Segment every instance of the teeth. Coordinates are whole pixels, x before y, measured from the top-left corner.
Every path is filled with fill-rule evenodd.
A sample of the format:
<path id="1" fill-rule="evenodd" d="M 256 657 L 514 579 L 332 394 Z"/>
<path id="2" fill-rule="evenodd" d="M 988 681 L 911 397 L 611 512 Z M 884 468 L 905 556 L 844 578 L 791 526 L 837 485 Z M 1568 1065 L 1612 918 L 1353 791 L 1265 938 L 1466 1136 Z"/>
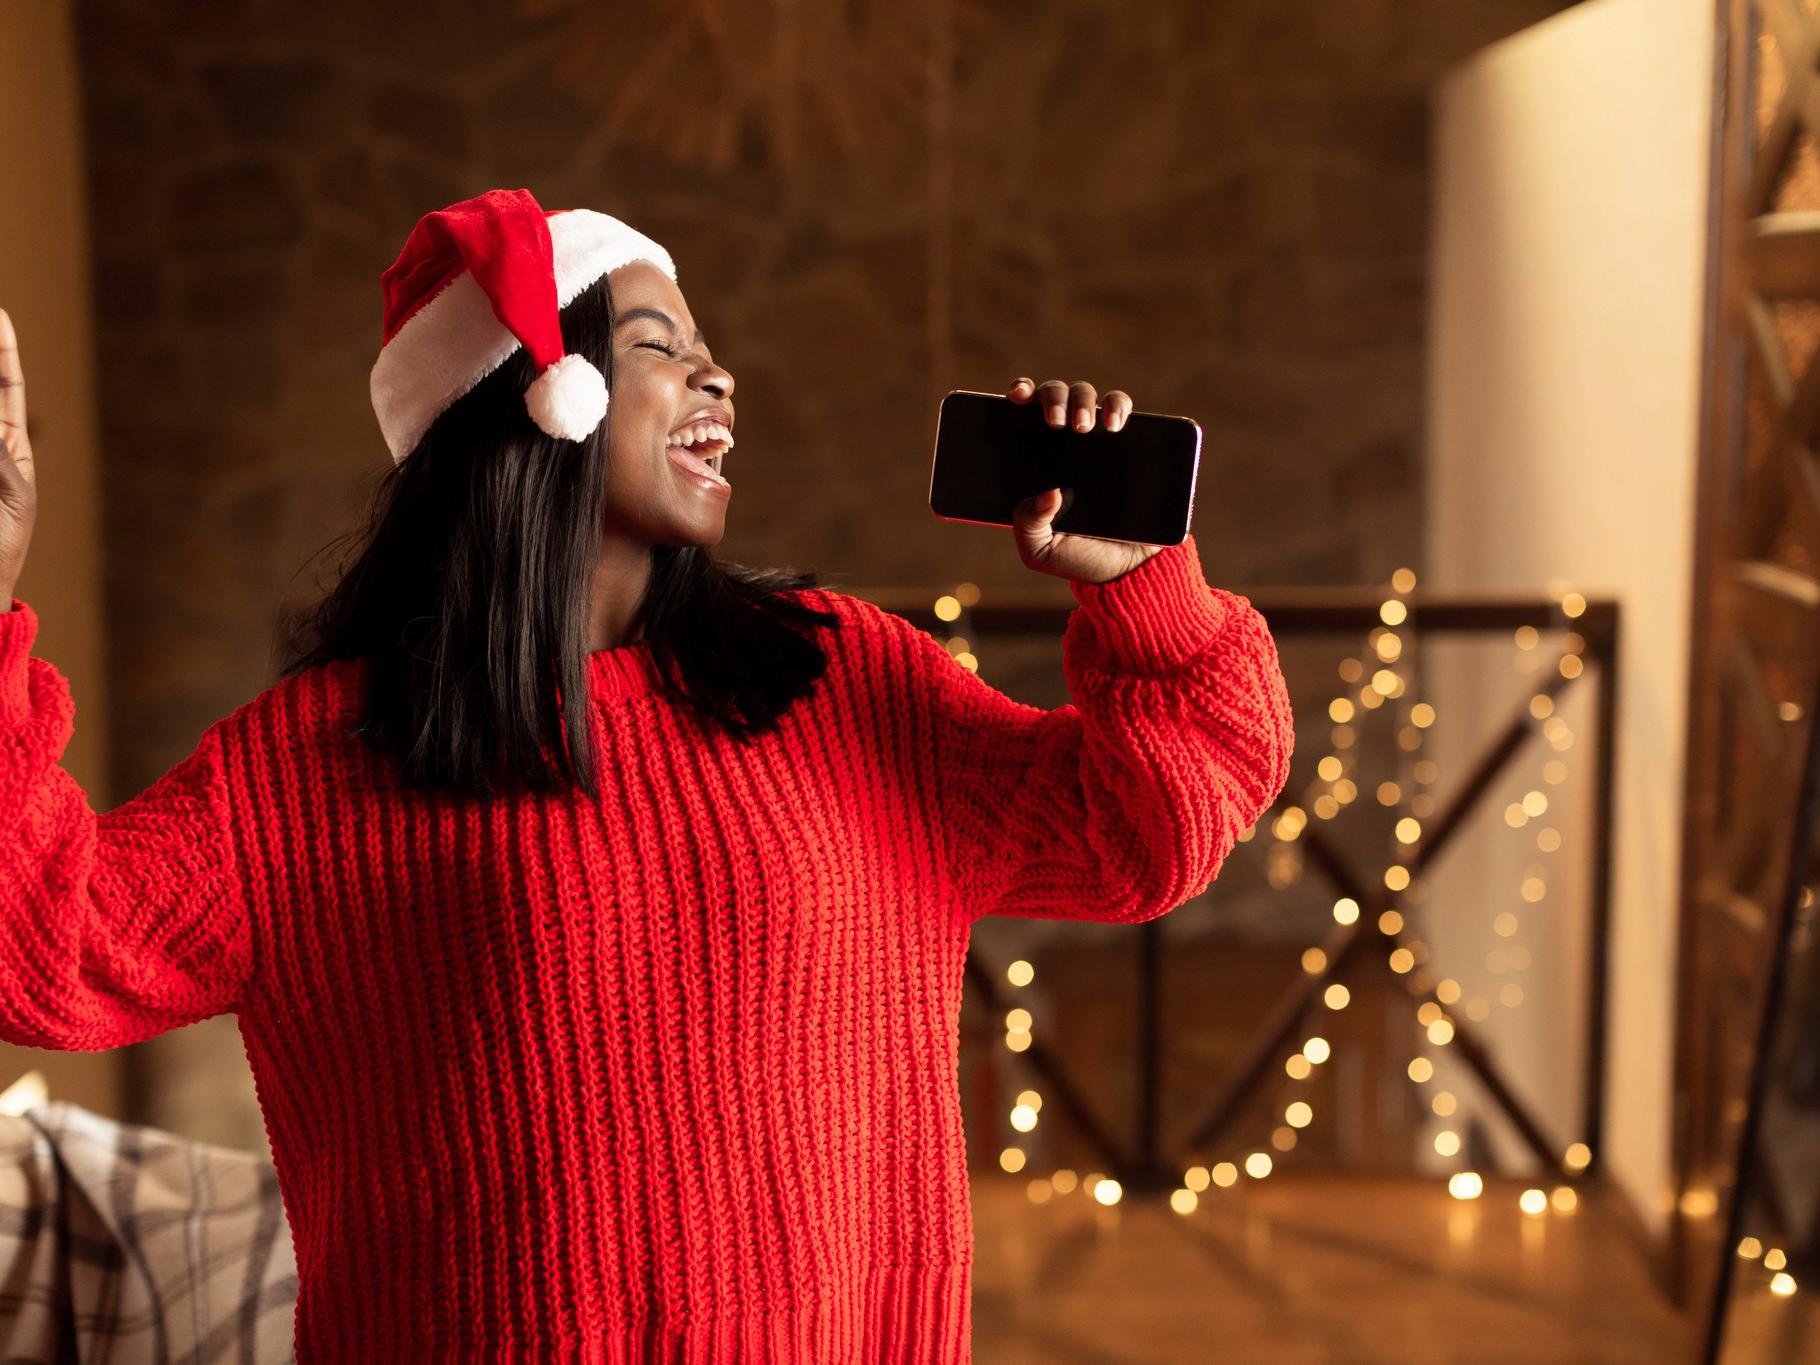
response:
<path id="1" fill-rule="evenodd" d="M 666 444 L 672 446 L 694 446 L 710 440 L 723 442 L 723 449 L 731 449 L 734 444 L 733 436 L 728 428 L 717 422 L 706 422 L 693 425 L 669 436 Z"/>

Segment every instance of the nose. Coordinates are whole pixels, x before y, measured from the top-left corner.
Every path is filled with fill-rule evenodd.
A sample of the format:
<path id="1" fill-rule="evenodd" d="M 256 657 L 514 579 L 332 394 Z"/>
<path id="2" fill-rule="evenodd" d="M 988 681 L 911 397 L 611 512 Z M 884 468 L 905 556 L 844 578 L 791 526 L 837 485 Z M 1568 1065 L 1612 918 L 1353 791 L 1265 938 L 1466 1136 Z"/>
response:
<path id="1" fill-rule="evenodd" d="M 731 373 L 716 364 L 709 362 L 698 371 L 698 376 L 702 376 L 699 386 L 715 396 L 719 400 L 724 401 L 731 397 L 735 388 L 735 380 Z"/>

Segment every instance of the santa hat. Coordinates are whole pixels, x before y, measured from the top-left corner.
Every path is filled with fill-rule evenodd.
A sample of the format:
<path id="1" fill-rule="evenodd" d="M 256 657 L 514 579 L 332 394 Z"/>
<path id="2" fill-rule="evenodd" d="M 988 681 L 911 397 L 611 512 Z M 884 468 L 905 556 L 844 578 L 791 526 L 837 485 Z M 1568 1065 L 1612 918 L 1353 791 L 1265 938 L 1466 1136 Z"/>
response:
<path id="1" fill-rule="evenodd" d="M 650 261 L 675 282 L 674 264 L 664 247 L 612 216 L 588 210 L 543 211 L 528 190 L 493 190 L 421 217 L 381 281 L 384 303 L 382 348 L 369 380 L 373 405 L 394 462 L 403 462 L 435 418 L 522 347 L 529 351 L 538 374 L 526 391 L 526 406 L 535 425 L 552 436 L 578 441 L 593 433 L 607 413 L 608 394 L 603 374 L 583 356 L 565 353 L 558 310 L 607 273 L 634 260 Z"/>

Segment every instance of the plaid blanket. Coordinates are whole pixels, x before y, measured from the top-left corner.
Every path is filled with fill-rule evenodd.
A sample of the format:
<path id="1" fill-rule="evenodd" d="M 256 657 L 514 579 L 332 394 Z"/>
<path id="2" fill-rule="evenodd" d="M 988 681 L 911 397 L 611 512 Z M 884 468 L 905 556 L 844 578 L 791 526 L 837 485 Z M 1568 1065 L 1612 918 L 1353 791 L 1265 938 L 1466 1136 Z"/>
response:
<path id="1" fill-rule="evenodd" d="M 295 1255 L 272 1167 L 267 1157 L 183 1139 L 157 1129 L 116 1122 L 66 1102 L 48 1102 L 0 1117 L 0 1362 L 261 1362 L 294 1360 Z"/>

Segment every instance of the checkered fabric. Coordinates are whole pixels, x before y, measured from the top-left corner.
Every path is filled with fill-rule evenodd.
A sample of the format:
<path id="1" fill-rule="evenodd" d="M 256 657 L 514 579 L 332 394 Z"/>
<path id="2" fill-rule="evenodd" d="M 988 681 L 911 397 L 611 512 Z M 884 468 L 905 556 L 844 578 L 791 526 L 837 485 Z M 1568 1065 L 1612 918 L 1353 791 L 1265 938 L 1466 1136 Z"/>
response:
<path id="1" fill-rule="evenodd" d="M 0 1361 L 149 1363 L 292 1361 L 297 1277 L 292 1243 L 270 1158 L 107 1119 L 68 1102 L 50 1102 L 0 1117 Z"/>

